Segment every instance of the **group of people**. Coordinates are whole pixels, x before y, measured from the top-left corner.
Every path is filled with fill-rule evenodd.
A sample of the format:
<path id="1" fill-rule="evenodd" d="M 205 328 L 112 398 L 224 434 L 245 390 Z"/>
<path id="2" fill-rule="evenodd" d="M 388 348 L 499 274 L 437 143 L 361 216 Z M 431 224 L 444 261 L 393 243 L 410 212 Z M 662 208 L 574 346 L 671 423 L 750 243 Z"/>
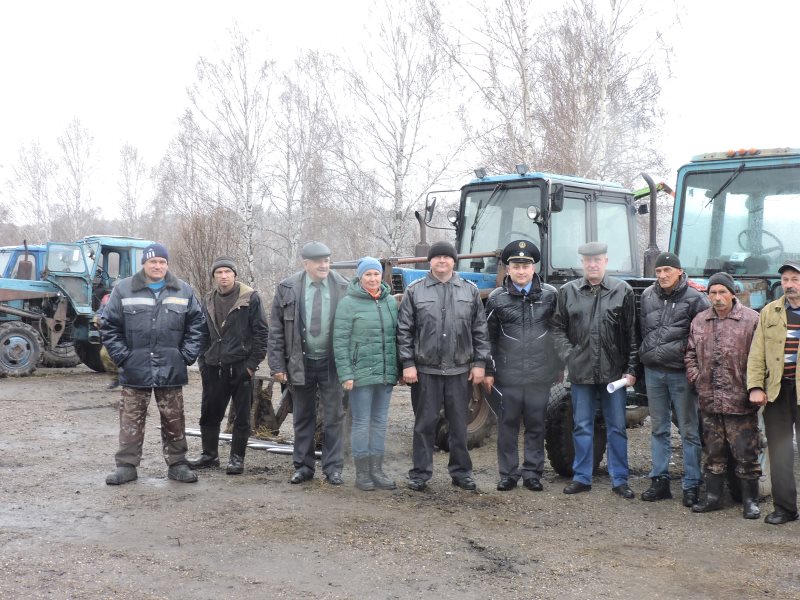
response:
<path id="1" fill-rule="evenodd" d="M 595 418 L 599 409 L 607 427 L 608 468 L 613 492 L 625 499 L 636 498 L 628 483 L 626 389 L 644 375 L 651 417 L 652 484 L 640 497 L 646 502 L 670 498 L 671 416 L 675 411 L 683 448 L 682 502 L 695 513 L 719 510 L 729 456 L 736 462 L 745 519 L 759 518 L 758 493 L 760 436 L 757 413 L 763 405 L 775 508 L 764 520 L 777 525 L 798 519 L 792 436 L 798 432 L 798 395 L 795 376 L 800 325 L 800 263 L 788 260 L 779 268 L 784 295 L 757 313 L 736 300 L 736 284 L 728 273 L 717 273 L 709 279 L 706 293 L 687 278 L 676 255 L 664 252 L 656 258 L 656 282 L 643 292 L 637 316 L 635 293 L 626 282 L 607 274 L 607 244 L 591 242 L 578 247 L 584 275 L 556 289 L 542 281 L 535 269 L 541 253 L 531 240 L 515 240 L 500 255 L 507 275 L 484 303 L 476 286 L 455 271 L 457 253 L 450 242 L 434 242 L 428 254 L 430 272 L 407 287 L 399 306 L 384 280 L 382 262 L 367 256 L 358 262 L 356 276 L 349 281 L 330 268 L 330 248 L 318 241 L 302 247 L 303 269 L 278 284 L 268 319 L 257 292 L 237 280 L 237 265 L 229 256 L 216 259 L 209 270 L 215 286 L 201 303 L 188 285 L 168 272 L 168 250 L 158 243 L 146 248 L 141 271 L 116 285 L 104 312 L 101 332 L 104 345 L 118 370 L 122 392 L 117 469 L 105 480 L 112 486 L 135 480 L 141 456 L 146 411 L 152 389 L 161 414 L 163 448 L 170 480 L 196 482 L 196 469 L 219 466 L 219 428 L 229 401 L 235 416 L 227 474 L 242 474 L 249 430 L 252 378 L 266 356 L 272 378 L 292 391 L 294 435 L 292 485 L 314 478 L 317 410 L 322 412 L 323 433 L 321 466 L 327 484 L 342 485 L 344 429 L 343 393 L 347 391 L 352 417 L 351 446 L 358 490 L 394 489 L 397 483 L 382 470 L 391 391 L 399 381 L 409 384 L 415 421 L 408 488 L 422 492 L 433 475 L 433 452 L 441 408 L 448 422 L 449 474 L 455 487 L 476 490 L 467 443 L 468 408 L 472 385 L 482 385 L 498 407 L 498 491 L 510 491 L 520 483 L 531 492 L 543 490 L 545 412 L 552 384 L 567 370 L 571 391 L 574 451 L 573 478 L 562 491 L 568 495 L 592 490 Z M 203 386 L 200 423 L 203 453 L 194 461 L 186 459 L 182 387 L 187 381 L 186 365 L 199 361 Z M 518 437 L 524 427 L 523 461 L 520 467 Z M 699 498 L 703 478 L 707 494 Z"/>

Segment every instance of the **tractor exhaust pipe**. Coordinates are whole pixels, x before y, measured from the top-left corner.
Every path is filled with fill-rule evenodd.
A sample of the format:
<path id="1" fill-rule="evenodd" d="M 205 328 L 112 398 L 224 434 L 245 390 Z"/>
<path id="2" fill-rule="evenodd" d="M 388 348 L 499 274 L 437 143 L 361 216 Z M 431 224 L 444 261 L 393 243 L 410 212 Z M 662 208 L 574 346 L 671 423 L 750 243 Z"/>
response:
<path id="1" fill-rule="evenodd" d="M 641 173 L 642 177 L 646 182 L 650 191 L 649 212 L 650 217 L 649 222 L 649 245 L 644 254 L 643 267 L 643 275 L 646 277 L 655 277 L 655 262 L 657 257 L 660 252 L 657 243 L 657 187 L 652 177 L 645 173 Z"/>

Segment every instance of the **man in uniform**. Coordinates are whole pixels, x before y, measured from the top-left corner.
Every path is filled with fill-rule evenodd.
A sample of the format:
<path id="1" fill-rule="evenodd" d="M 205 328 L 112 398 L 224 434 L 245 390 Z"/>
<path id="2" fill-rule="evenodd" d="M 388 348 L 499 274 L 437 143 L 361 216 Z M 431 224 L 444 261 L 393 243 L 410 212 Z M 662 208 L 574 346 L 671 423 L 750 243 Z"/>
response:
<path id="1" fill-rule="evenodd" d="M 206 331 L 202 310 L 190 285 L 168 272 L 168 252 L 164 246 L 156 243 L 145 248 L 142 257 L 142 269 L 134 275 L 119 282 L 104 310 L 101 337 L 112 360 L 118 366 L 122 395 L 119 406 L 120 422 L 119 449 L 115 457 L 117 469 L 105 479 L 108 485 L 119 485 L 137 479 L 137 468 L 141 459 L 146 415 L 151 393 L 155 396 L 161 418 L 161 435 L 164 455 L 168 466 L 168 478 L 182 482 L 195 482 L 198 476 L 188 467 L 182 387 L 188 383 L 187 366 L 195 362 L 205 341 Z"/>
<path id="2" fill-rule="evenodd" d="M 267 350 L 268 326 L 259 294 L 252 288 L 236 280 L 238 268 L 233 258 L 224 256 L 216 259 L 210 268 L 214 286 L 202 306 L 210 335 L 199 360 L 203 386 L 200 421 L 202 453 L 198 459 L 189 462 L 193 469 L 219 465 L 218 449 L 220 426 L 230 399 L 235 416 L 229 462 L 226 469 L 226 474 L 241 474 L 250 431 L 250 410 L 252 394 L 252 379 Z"/>
<path id="3" fill-rule="evenodd" d="M 797 357 L 800 338 L 800 260 L 786 260 L 779 269 L 784 296 L 769 303 L 762 309 L 748 359 L 747 380 L 750 402 L 759 406 L 764 406 L 763 415 L 770 460 L 770 471 L 774 511 L 765 517 L 765 522 L 772 524 L 782 524 L 798 519 L 796 484 L 794 473 L 794 455 L 793 438 L 800 441 L 800 396 L 796 382 Z"/>
<path id="4" fill-rule="evenodd" d="M 607 244 L 594 241 L 578 247 L 585 276 L 561 286 L 553 324 L 553 334 L 558 354 L 568 369 L 572 397 L 574 446 L 573 479 L 562 491 L 566 494 L 575 494 L 591 490 L 593 466 L 593 443 L 595 412 L 599 402 L 607 428 L 608 467 L 614 493 L 628 500 L 636 497 L 628 484 L 627 438 L 625 417 L 626 387 L 608 393 L 607 385 L 624 377 L 628 386 L 635 385 L 638 363 L 638 336 L 636 324 L 634 291 L 626 282 L 607 275 Z"/>
<path id="5" fill-rule="evenodd" d="M 330 269 L 330 249 L 320 241 L 310 241 L 302 247 L 303 270 L 282 281 L 278 286 L 273 300 L 269 324 L 268 361 L 273 378 L 282 384 L 288 384 L 292 393 L 294 430 L 295 436 L 293 459 L 295 471 L 290 480 L 293 485 L 312 479 L 315 471 L 316 400 L 318 393 L 323 414 L 324 438 L 322 452 L 322 465 L 326 481 L 332 485 L 342 485 L 343 451 L 343 391 L 336 374 L 332 343 L 333 323 L 338 301 L 345 296 L 348 283 L 345 278 Z"/>
<path id="6" fill-rule="evenodd" d="M 543 488 L 541 481 L 544 465 L 544 446 L 545 414 L 551 385 L 557 375 L 559 368 L 549 324 L 557 304 L 557 293 L 554 287 L 541 282 L 534 265 L 540 261 L 540 251 L 530 240 L 517 240 L 508 244 L 502 252 L 501 261 L 506 265 L 507 273 L 502 286 L 491 292 L 486 305 L 487 321 L 492 350 L 492 359 L 487 365 L 484 385 L 486 392 L 500 398 L 497 451 L 500 479 L 497 485 L 498 491 L 507 491 L 516 487 L 521 476 L 525 488 L 540 492 Z M 519 468 L 518 443 L 520 421 L 524 422 L 524 460 L 522 469 Z"/>
<path id="7" fill-rule="evenodd" d="M 470 395 L 470 384 L 478 385 L 484 380 L 486 362 L 491 357 L 484 309 L 477 287 L 459 276 L 454 270 L 457 253 L 450 242 L 435 242 L 428 253 L 430 273 L 408 286 L 399 308 L 397 340 L 404 381 L 413 386 L 415 421 L 413 440 L 413 466 L 409 473 L 409 489 L 423 491 L 432 475 L 434 442 L 440 409 L 443 403 L 447 420 L 450 452 L 449 472 L 453 484 L 465 490 L 476 490 L 476 484 L 472 476 L 472 464 L 467 447 L 467 418 Z"/>

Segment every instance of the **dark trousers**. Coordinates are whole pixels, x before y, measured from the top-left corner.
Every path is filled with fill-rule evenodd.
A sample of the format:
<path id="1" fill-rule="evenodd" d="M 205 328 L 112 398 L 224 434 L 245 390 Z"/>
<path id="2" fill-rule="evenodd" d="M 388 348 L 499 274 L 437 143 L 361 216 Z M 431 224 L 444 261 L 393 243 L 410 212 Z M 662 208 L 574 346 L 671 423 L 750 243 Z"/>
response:
<path id="1" fill-rule="evenodd" d="M 778 398 L 773 402 L 768 402 L 764 409 L 763 415 L 769 452 L 772 495 L 775 508 L 791 513 L 797 512 L 797 497 L 794 473 L 794 460 L 793 433 L 800 441 L 800 424 L 798 420 L 798 408 L 794 381 L 783 381 Z"/>
<path id="2" fill-rule="evenodd" d="M 757 479 L 761 474 L 761 468 L 758 459 L 760 447 L 759 441 L 758 417 L 756 413 L 743 415 L 729 414 L 712 414 L 701 410 L 704 447 L 703 452 L 705 460 L 704 472 L 719 475 L 726 473 L 729 455 L 733 457 L 736 462 L 736 475 L 742 479 Z"/>
<path id="3" fill-rule="evenodd" d="M 131 465 L 137 467 L 140 463 L 145 433 L 145 423 L 151 394 L 155 396 L 161 419 L 161 434 L 163 454 L 167 465 L 186 464 L 185 455 L 188 448 L 185 436 L 185 423 L 182 387 L 152 388 L 141 388 L 123 387 L 119 407 L 120 432 L 119 437 L 119 449 L 115 456 L 116 466 Z"/>
<path id="4" fill-rule="evenodd" d="M 315 469 L 315 452 L 316 404 L 318 394 L 322 415 L 323 427 L 322 466 L 325 475 L 343 471 L 343 432 L 344 414 L 342 401 L 343 395 L 342 387 L 332 369 L 331 361 L 325 358 L 317 360 L 305 359 L 305 385 L 291 385 L 295 441 L 294 442 L 293 463 L 296 470 L 303 470 L 313 474 Z"/>
<path id="5" fill-rule="evenodd" d="M 412 397 L 415 397 L 414 407 L 415 417 L 412 452 L 413 467 L 409 472 L 409 477 L 427 481 L 432 477 L 434 444 L 440 409 L 444 405 L 445 416 L 448 422 L 448 438 L 450 450 L 448 469 L 452 478 L 472 477 L 472 464 L 467 447 L 467 422 L 470 388 L 468 373 L 448 376 L 418 373 L 418 382 L 412 386 Z"/>
<path id="6" fill-rule="evenodd" d="M 252 378 L 247 371 L 244 360 L 234 365 L 222 366 L 211 366 L 207 365 L 201 368 L 202 391 L 200 427 L 215 428 L 218 432 L 229 402 L 232 400 L 232 409 L 235 415 L 233 429 L 231 453 L 244 456 L 248 439 L 250 434 L 250 413 L 252 393 Z"/>
<path id="7" fill-rule="evenodd" d="M 522 386 L 497 386 L 498 391 L 502 393 L 500 414 L 498 420 L 497 456 L 500 476 L 518 479 L 541 478 L 544 466 L 544 446 L 545 416 L 550 388 L 549 383 L 533 383 Z M 521 421 L 524 426 L 523 468 L 520 472 L 519 466 L 518 445 L 519 431 Z"/>

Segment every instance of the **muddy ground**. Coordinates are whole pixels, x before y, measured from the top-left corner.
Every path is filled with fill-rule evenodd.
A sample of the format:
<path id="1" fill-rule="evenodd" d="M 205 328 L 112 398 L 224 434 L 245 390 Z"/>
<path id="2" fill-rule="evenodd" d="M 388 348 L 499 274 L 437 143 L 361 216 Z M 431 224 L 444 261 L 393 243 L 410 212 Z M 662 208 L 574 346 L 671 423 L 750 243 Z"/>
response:
<path id="1" fill-rule="evenodd" d="M 447 455 L 436 453 L 434 478 L 427 492 L 415 494 L 402 485 L 394 492 L 360 492 L 353 487 L 353 467 L 347 463 L 345 485 L 334 489 L 318 479 L 301 486 L 288 485 L 292 458 L 250 449 L 243 477 L 226 476 L 223 471 L 205 472 L 196 485 L 167 481 L 159 440 L 157 408 L 151 402 L 143 462 L 138 481 L 119 487 L 105 486 L 104 477 L 112 469 L 117 437 L 116 393 L 105 390 L 107 378 L 83 367 L 63 370 L 41 369 L 31 378 L 0 380 L 0 598 L 274 598 L 347 599 L 416 598 L 800 598 L 800 521 L 779 527 L 741 519 L 740 507 L 729 500 L 724 511 L 705 515 L 692 514 L 675 499 L 652 504 L 621 499 L 612 494 L 604 465 L 591 493 L 565 497 L 561 491 L 566 481 L 547 468 L 543 494 L 520 489 L 497 493 L 494 441 L 472 453 L 479 492 L 465 492 L 451 486 L 446 470 Z M 399 387 L 392 400 L 386 469 L 400 481 L 409 467 L 412 421 L 408 390 Z M 648 487 L 649 428 L 629 429 L 631 485 L 638 494 Z M 185 392 L 188 426 L 196 426 L 199 416 L 199 375 L 195 371 Z M 189 438 L 190 454 L 199 453 L 199 438 Z M 291 437 L 290 418 L 281 431 Z"/>

